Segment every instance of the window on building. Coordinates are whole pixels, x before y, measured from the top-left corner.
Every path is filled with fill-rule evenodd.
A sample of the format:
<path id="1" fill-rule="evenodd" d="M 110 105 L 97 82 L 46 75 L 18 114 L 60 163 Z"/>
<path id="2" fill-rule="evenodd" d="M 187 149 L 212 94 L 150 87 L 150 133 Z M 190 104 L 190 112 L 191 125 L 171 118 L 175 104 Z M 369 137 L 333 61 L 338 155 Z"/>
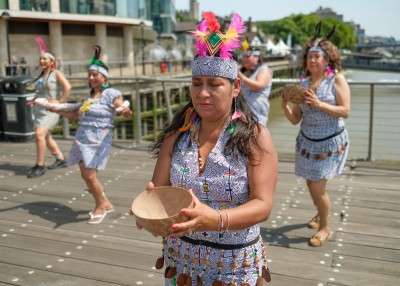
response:
<path id="1" fill-rule="evenodd" d="M 20 0 L 20 10 L 37 11 L 46 12 L 50 12 L 51 10 L 50 4 L 50 0 Z"/>

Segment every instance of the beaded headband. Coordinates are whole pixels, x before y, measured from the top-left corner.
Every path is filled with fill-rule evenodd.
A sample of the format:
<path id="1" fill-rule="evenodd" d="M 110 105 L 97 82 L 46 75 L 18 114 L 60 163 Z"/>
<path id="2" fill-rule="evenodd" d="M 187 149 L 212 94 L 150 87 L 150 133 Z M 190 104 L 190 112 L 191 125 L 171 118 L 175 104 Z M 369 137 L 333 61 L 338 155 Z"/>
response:
<path id="1" fill-rule="evenodd" d="M 105 76 L 106 77 L 108 77 L 108 70 L 104 67 L 104 63 L 103 62 L 99 60 L 101 52 L 101 47 L 98 45 L 96 45 L 91 48 L 95 51 L 93 58 L 92 56 L 92 58 L 89 63 L 89 70 L 94 70 L 99 72 Z"/>
<path id="2" fill-rule="evenodd" d="M 196 30 L 191 32 L 196 41 L 194 45 L 196 49 L 195 53 L 197 56 L 194 60 L 192 66 L 192 76 L 201 75 L 219 76 L 233 80 L 237 78 L 238 63 L 232 58 L 231 52 L 240 47 L 241 43 L 239 37 L 245 30 L 244 22 L 238 14 L 234 13 L 232 21 L 225 34 L 220 31 L 220 25 L 214 14 L 211 12 L 204 12 L 203 15 L 204 20 L 201 21 Z"/>
<path id="3" fill-rule="evenodd" d="M 36 37 L 35 40 L 39 45 L 39 47 L 40 55 L 51 59 L 51 60 L 55 61 L 55 56 L 49 52 L 47 52 L 47 49 L 45 44 L 42 38 L 40 37 Z"/>
<path id="4" fill-rule="evenodd" d="M 313 46 L 308 49 L 308 53 L 313 52 L 317 52 L 319 53 L 326 58 L 327 56 L 326 52 L 319 46 Z"/>

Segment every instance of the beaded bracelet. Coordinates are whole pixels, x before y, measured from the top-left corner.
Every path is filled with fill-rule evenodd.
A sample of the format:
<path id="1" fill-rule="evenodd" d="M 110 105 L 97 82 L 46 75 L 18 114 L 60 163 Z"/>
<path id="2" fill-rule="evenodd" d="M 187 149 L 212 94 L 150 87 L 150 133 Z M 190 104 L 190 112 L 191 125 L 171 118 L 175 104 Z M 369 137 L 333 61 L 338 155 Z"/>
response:
<path id="1" fill-rule="evenodd" d="M 227 209 L 224 209 L 226 216 L 226 227 L 224 231 L 225 233 L 228 232 L 229 222 L 229 215 Z"/>
<path id="2" fill-rule="evenodd" d="M 220 210 L 217 209 L 218 215 L 219 216 L 218 229 L 219 232 L 223 230 L 224 226 L 224 224 Z"/>

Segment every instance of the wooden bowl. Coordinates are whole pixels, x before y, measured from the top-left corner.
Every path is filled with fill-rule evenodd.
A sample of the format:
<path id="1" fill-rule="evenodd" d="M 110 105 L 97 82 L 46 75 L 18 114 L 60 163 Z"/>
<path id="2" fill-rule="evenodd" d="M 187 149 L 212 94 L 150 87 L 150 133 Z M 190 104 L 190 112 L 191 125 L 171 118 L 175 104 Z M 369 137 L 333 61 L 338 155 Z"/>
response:
<path id="1" fill-rule="evenodd" d="M 157 187 L 152 190 L 148 191 L 147 190 L 139 194 L 133 201 L 131 209 L 138 223 L 145 229 L 155 235 L 163 236 L 164 237 L 169 235 L 173 232 L 172 227 L 173 224 L 186 221 L 188 218 L 179 212 L 184 208 L 193 208 L 193 202 L 191 194 L 185 189 L 171 186 L 163 186 L 161 187 Z"/>
<path id="2" fill-rule="evenodd" d="M 295 104 L 299 104 L 304 102 L 304 92 L 306 89 L 298 84 L 294 84 L 292 85 L 287 85 L 283 88 L 282 93 L 282 94 L 286 99 L 288 101 Z"/>

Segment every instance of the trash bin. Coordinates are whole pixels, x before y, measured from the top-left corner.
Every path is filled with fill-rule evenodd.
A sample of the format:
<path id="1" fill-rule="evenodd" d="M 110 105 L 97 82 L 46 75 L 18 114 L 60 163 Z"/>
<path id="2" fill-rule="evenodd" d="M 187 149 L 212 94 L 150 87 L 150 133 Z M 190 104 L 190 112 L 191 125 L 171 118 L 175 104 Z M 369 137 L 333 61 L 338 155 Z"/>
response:
<path id="1" fill-rule="evenodd" d="M 3 79 L 0 85 L 0 95 L 1 99 L 0 102 L 1 118 L 5 140 L 18 141 L 30 141 L 34 136 L 34 128 L 32 107 L 32 103 L 35 97 L 35 92 L 36 88 L 34 82 L 34 78 L 26 76 L 17 76 L 15 77 L 8 77 Z"/>

